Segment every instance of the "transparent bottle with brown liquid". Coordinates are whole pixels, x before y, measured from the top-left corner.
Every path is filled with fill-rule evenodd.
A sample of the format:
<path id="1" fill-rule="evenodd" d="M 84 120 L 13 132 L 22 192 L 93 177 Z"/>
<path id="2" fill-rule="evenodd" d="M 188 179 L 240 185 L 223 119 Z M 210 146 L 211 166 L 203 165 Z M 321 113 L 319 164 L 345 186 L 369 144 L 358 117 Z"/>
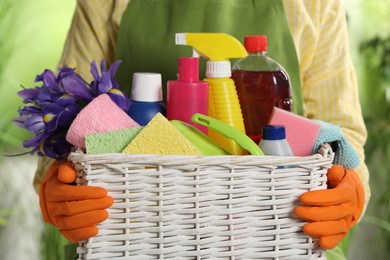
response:
<path id="1" fill-rule="evenodd" d="M 267 55 L 267 37 L 263 35 L 254 35 L 244 37 L 244 46 L 248 52 L 248 56 L 235 62 L 232 68 L 232 79 L 234 80 L 243 116 L 246 134 L 255 142 L 259 144 L 261 137 L 261 128 L 268 124 L 274 106 L 288 111 L 292 111 L 292 94 L 289 76 L 283 67 L 276 61 Z"/>

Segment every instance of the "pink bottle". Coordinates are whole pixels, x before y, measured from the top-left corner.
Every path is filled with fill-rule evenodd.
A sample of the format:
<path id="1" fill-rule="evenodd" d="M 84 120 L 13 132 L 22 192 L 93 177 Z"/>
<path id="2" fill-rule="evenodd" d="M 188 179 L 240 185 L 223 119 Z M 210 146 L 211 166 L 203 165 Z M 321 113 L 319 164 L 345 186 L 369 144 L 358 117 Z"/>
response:
<path id="1" fill-rule="evenodd" d="M 196 127 L 204 133 L 207 134 L 207 128 L 191 121 L 192 114 L 198 113 L 208 115 L 208 83 L 204 81 L 199 81 L 199 58 L 195 57 L 181 57 L 178 61 L 178 80 L 171 80 L 167 82 L 167 116 L 168 120 L 180 120 L 190 124 Z"/>

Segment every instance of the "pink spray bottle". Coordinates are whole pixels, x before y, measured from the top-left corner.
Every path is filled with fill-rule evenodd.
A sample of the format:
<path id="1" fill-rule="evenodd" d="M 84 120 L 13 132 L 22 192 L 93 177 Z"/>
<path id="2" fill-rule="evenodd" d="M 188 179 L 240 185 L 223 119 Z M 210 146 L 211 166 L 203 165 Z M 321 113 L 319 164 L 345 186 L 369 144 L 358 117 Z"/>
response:
<path id="1" fill-rule="evenodd" d="M 167 82 L 167 116 L 168 120 L 180 120 L 190 124 L 196 127 L 207 135 L 208 131 L 206 127 L 195 123 L 191 120 L 192 114 L 198 113 L 208 115 L 208 83 L 204 81 L 199 81 L 199 57 L 180 57 L 178 61 L 178 80 L 171 80 Z"/>

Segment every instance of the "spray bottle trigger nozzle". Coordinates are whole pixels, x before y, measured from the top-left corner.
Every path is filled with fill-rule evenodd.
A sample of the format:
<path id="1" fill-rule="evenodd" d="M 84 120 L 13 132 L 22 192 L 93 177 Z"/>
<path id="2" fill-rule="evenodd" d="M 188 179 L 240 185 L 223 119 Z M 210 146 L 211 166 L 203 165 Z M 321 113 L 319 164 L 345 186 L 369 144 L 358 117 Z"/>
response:
<path id="1" fill-rule="evenodd" d="M 194 49 L 193 48 L 193 52 L 192 57 L 194 57 L 198 58 L 202 56 L 199 52 Z"/>
<path id="2" fill-rule="evenodd" d="M 176 45 L 186 45 L 186 33 L 176 33 L 175 36 L 175 41 Z"/>

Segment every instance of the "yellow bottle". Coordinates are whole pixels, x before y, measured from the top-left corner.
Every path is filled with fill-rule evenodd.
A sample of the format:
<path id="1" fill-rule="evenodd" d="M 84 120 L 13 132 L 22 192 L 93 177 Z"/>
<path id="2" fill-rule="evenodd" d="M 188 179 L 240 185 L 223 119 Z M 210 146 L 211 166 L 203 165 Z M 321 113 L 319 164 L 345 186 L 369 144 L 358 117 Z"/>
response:
<path id="1" fill-rule="evenodd" d="M 244 123 L 240 105 L 234 82 L 231 78 L 231 67 L 230 58 L 242 58 L 248 56 L 247 52 L 241 42 L 229 34 L 221 33 L 176 33 L 176 44 L 192 46 L 194 51 L 194 57 L 202 56 L 208 59 L 206 66 L 206 80 L 209 84 L 209 116 L 219 120 L 245 133 Z M 248 154 L 245 150 L 238 146 L 236 142 L 224 136 L 220 133 L 209 129 L 208 134 L 213 141 L 231 154 L 238 155 Z"/>

